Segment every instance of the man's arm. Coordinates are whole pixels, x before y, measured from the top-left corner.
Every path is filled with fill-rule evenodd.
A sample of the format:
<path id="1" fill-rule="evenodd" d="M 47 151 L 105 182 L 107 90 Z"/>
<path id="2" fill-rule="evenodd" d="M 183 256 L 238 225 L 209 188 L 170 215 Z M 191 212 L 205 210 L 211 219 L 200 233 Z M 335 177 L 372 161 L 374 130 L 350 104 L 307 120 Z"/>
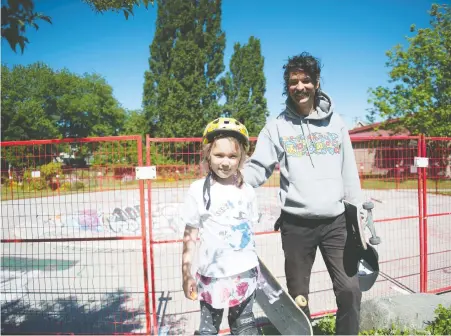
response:
<path id="1" fill-rule="evenodd" d="M 260 133 L 258 137 L 255 150 L 250 159 L 245 164 L 243 168 L 243 174 L 245 182 L 255 188 L 261 185 L 271 176 L 276 165 L 279 161 L 276 146 L 265 127 Z"/>

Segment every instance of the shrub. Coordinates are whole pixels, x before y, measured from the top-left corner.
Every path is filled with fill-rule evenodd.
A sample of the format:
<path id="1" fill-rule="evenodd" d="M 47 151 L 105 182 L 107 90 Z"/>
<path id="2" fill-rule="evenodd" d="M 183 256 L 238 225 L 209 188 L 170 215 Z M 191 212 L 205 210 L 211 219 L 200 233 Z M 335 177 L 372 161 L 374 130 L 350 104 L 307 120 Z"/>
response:
<path id="1" fill-rule="evenodd" d="M 436 316 L 435 320 L 430 323 L 427 327 L 426 330 L 430 332 L 431 334 L 436 335 L 451 335 L 451 306 L 447 308 L 440 304 L 436 310 L 435 309 Z"/>
<path id="2" fill-rule="evenodd" d="M 75 180 L 76 181 L 67 181 L 62 184 L 60 188 L 64 191 L 74 191 L 78 190 L 83 189 L 85 188 L 85 184 L 83 182 Z"/>
<path id="3" fill-rule="evenodd" d="M 327 315 L 320 319 L 319 319 L 313 327 L 313 331 L 315 335 L 335 335 L 336 319 L 334 315 Z"/>
<path id="4" fill-rule="evenodd" d="M 435 312 L 435 318 L 426 328 L 426 330 L 413 330 L 405 328 L 403 329 L 394 325 L 389 329 L 378 329 L 366 330 L 359 333 L 359 335 L 451 335 L 451 306 L 446 309 L 443 305 L 439 305 Z M 317 321 L 313 327 L 314 335 L 331 335 L 335 334 L 335 315 L 327 315 Z"/>
<path id="5" fill-rule="evenodd" d="M 41 177 L 46 180 L 48 181 L 55 177 L 62 174 L 62 164 L 58 162 L 50 162 L 50 163 L 40 166 L 39 169 L 41 173 Z"/>

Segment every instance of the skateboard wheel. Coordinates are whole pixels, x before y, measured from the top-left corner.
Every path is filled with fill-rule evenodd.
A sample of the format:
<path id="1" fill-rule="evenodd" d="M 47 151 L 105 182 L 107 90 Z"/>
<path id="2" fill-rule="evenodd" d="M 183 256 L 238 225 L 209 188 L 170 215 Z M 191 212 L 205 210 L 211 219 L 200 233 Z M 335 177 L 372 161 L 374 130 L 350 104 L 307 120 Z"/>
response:
<path id="1" fill-rule="evenodd" d="M 362 206 L 364 210 L 370 210 L 374 208 L 374 204 L 371 202 L 367 202 L 363 203 L 363 206 Z"/>
<path id="2" fill-rule="evenodd" d="M 307 301 L 305 297 L 301 295 L 298 295 L 295 299 L 296 304 L 300 307 L 305 307 L 307 305 Z"/>
<path id="3" fill-rule="evenodd" d="M 371 237 L 369 240 L 369 242 L 373 245 L 377 245 L 381 243 L 381 241 L 380 237 Z"/>
<path id="4" fill-rule="evenodd" d="M 190 293 L 190 297 L 192 300 L 196 300 L 198 295 L 197 296 L 197 292 L 195 291 L 194 291 Z"/>

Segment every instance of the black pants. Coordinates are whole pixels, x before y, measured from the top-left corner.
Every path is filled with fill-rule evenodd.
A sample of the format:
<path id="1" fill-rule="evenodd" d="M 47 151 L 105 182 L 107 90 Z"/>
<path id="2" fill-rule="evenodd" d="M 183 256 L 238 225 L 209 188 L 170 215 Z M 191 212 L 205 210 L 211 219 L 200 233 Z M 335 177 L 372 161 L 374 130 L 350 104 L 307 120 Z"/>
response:
<path id="1" fill-rule="evenodd" d="M 255 296 L 255 292 L 246 299 L 246 300 L 239 305 L 229 308 L 228 319 L 230 330 L 232 335 L 257 335 L 259 334 L 252 308 Z M 216 309 L 204 301 L 200 301 L 201 309 L 201 320 L 199 330 L 199 335 L 215 335 L 219 332 L 224 310 L 222 309 Z"/>
<path id="2" fill-rule="evenodd" d="M 312 267 L 314 262 L 318 245 L 332 281 L 338 309 L 336 317 L 336 334 L 340 335 L 349 334 L 357 335 L 359 330 L 361 295 L 357 275 L 358 256 L 356 246 L 355 237 L 352 233 L 352 228 L 347 227 L 344 214 L 334 218 L 320 219 L 303 219 L 283 212 L 280 219 L 280 223 L 282 242 L 285 258 L 285 269 L 288 292 L 294 298 L 302 294 L 308 301 L 309 287 Z M 310 317 L 309 305 L 303 310 Z"/>

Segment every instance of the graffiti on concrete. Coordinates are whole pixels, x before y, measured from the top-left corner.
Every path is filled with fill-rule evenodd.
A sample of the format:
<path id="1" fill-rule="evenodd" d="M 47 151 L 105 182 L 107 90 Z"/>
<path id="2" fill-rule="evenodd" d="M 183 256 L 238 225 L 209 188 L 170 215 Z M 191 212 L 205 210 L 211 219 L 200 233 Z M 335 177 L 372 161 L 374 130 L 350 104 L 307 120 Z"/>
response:
<path id="1" fill-rule="evenodd" d="M 141 226 L 140 207 L 137 205 L 133 207 L 128 206 L 123 209 L 119 208 L 115 208 L 112 214 L 107 218 L 108 226 L 110 230 L 116 233 L 137 233 Z"/>
<path id="2" fill-rule="evenodd" d="M 117 207 L 110 213 L 106 214 L 104 212 L 93 209 L 82 210 L 75 214 L 61 216 L 60 219 L 62 227 L 71 227 L 78 228 L 82 230 L 97 232 L 129 233 L 134 233 L 138 232 L 141 226 L 141 220 L 139 206 L 126 206 L 124 209 Z"/>
<path id="3" fill-rule="evenodd" d="M 48 229 L 58 227 L 72 230 L 74 229 L 99 233 L 103 232 L 121 234 L 136 234 L 140 232 L 141 228 L 141 216 L 140 205 L 132 205 L 134 206 L 116 207 L 110 212 L 104 212 L 98 209 L 84 209 L 71 214 L 59 215 L 52 218 L 47 218 L 42 221 L 42 226 Z M 152 207 L 152 215 L 151 217 L 153 234 L 161 238 L 179 238 L 178 236 L 182 231 L 180 227 L 180 212 L 179 214 L 180 203 L 167 203 L 163 204 L 157 204 Z M 146 210 L 144 215 L 147 223 L 148 212 Z"/>
<path id="4" fill-rule="evenodd" d="M 152 230 L 155 235 L 167 238 L 178 238 L 180 232 L 182 232 L 180 216 L 180 211 L 181 203 L 165 203 L 163 204 L 157 204 L 152 207 Z"/>
<path id="5" fill-rule="evenodd" d="M 92 235 L 96 236 L 104 234 L 133 235 L 140 235 L 142 226 L 141 211 L 140 205 L 132 205 L 130 206 L 117 207 L 112 206 L 110 211 L 105 211 L 101 209 L 92 209 L 74 210 L 70 213 L 53 215 L 38 215 L 30 221 L 37 224 L 22 226 L 17 224 L 14 228 L 14 233 L 15 237 L 28 238 L 48 238 L 73 237 L 82 234 L 83 238 L 87 233 L 88 237 Z M 149 225 L 149 216 L 147 211 L 144 211 L 144 217 L 146 229 L 148 233 L 152 230 L 154 239 L 180 239 L 184 229 L 180 230 L 179 219 L 179 203 L 169 203 L 167 204 L 159 204 L 152 207 L 151 225 Z M 126 249 L 124 241 L 121 246 Z M 131 241 L 129 245 L 133 245 Z"/>

